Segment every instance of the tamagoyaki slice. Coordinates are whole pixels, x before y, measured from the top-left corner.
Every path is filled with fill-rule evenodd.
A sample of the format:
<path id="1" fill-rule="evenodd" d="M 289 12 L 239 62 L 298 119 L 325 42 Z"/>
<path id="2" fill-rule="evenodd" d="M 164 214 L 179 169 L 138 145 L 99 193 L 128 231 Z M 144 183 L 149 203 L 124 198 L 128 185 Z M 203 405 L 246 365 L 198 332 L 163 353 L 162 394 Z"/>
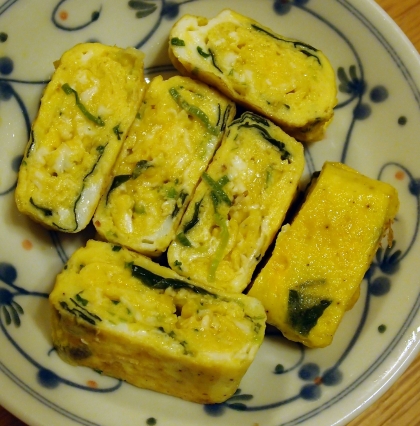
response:
<path id="1" fill-rule="evenodd" d="M 38 113 L 33 123 L 29 139 L 20 168 L 15 196 L 17 206 L 20 211 L 50 229 L 72 233 L 80 231 L 86 227 L 91 220 L 100 198 L 109 181 L 111 171 L 128 131 L 138 110 L 146 86 L 143 69 L 144 54 L 133 48 L 122 48 L 95 43 L 83 43 L 75 46 L 64 53 L 59 61 L 54 64 L 56 68 L 43 94 Z"/>
<path id="2" fill-rule="evenodd" d="M 267 322 L 277 327 L 288 339 L 299 342 L 309 347 L 324 347 L 330 344 L 346 311 L 352 308 L 358 296 L 361 283 L 383 238 L 387 233 L 389 246 L 393 239 L 391 226 L 399 206 L 397 191 L 387 183 L 370 178 L 341 163 L 326 162 L 323 167 L 319 176 L 313 180 L 304 203 L 291 224 L 283 227 L 277 238 L 274 250 L 268 261 L 255 280 L 248 294 L 259 299 L 264 305 L 267 315 Z"/>
<path id="3" fill-rule="evenodd" d="M 242 294 L 232 295 L 209 287 L 199 286 L 191 281 L 181 277 L 169 268 L 158 265 L 149 258 L 110 243 L 91 240 L 86 245 L 75 252 L 57 278 L 49 299 L 52 307 L 52 341 L 59 356 L 68 363 L 92 368 L 102 373 L 125 381 L 133 385 L 202 404 L 220 403 L 232 396 L 237 389 L 243 376 L 254 359 L 263 340 L 265 327 L 265 313 L 260 301 Z"/>
<path id="4" fill-rule="evenodd" d="M 216 87 L 236 102 L 270 119 L 280 126 L 289 134 L 301 141 L 312 142 L 323 138 L 327 127 L 332 120 L 337 99 L 335 72 L 328 59 L 321 51 L 307 43 L 280 35 L 250 18 L 243 16 L 227 8 L 211 20 L 200 16 L 185 15 L 176 22 L 169 35 L 169 55 L 175 67 L 183 74 L 192 76 Z"/>
<path id="5" fill-rule="evenodd" d="M 170 266 L 180 274 L 201 283 L 208 284 L 227 291 L 242 292 L 247 286 L 257 265 L 274 239 L 297 192 L 298 185 L 305 165 L 303 146 L 270 121 L 253 113 L 246 112 L 228 126 L 227 131 L 218 150 L 207 171 L 203 175 L 200 183 L 178 229 L 176 239 L 171 244 L 168 250 L 168 261 Z"/>
<path id="6" fill-rule="evenodd" d="M 101 238 L 124 246 L 149 256 L 157 256 L 166 250 L 175 235 L 175 231 L 199 180 L 220 143 L 227 125 L 231 122 L 235 114 L 235 104 L 219 92 L 204 83 L 186 77 L 176 76 L 165 80 L 160 76 L 156 76 L 150 83 L 137 116 L 130 130 L 119 157 L 112 172 L 112 179 L 99 204 L 93 222 Z"/>

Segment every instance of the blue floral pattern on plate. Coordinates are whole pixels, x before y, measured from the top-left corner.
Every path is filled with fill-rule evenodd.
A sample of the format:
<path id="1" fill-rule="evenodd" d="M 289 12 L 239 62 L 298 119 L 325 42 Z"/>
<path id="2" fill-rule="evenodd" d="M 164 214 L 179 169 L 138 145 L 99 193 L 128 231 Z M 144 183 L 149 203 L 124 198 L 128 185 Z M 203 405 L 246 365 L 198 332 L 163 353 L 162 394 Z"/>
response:
<path id="1" fill-rule="evenodd" d="M 74 43 L 87 41 L 136 46 L 152 57 L 145 70 L 149 77 L 159 74 L 169 75 L 175 73 L 162 46 L 166 43 L 169 27 L 185 12 L 213 15 L 224 6 L 222 1 L 198 0 L 170 1 L 165 0 L 93 1 L 82 3 L 72 0 L 49 1 L 42 3 L 7 0 L 0 7 L 0 22 L 21 23 L 16 27 L 4 25 L 0 36 L 0 144 L 3 153 L 0 162 L 0 204 L 3 212 L 1 226 L 3 237 L 0 247 L 0 332 L 7 354 L 0 356 L 0 369 L 27 397 L 36 399 L 40 405 L 65 418 L 85 425 L 108 424 L 104 418 L 89 415 L 89 411 L 76 405 L 94 395 L 110 395 L 117 404 L 130 394 L 130 402 L 136 399 L 149 401 L 140 410 L 144 425 L 176 424 L 168 419 L 173 415 L 180 424 L 196 424 L 190 412 L 203 424 L 228 425 L 244 421 L 270 425 L 290 425 L 313 421 L 319 425 L 324 417 L 338 421 L 346 415 L 331 408 L 344 404 L 348 395 L 358 391 L 380 370 L 392 370 L 397 364 L 386 367 L 388 358 L 410 346 L 406 341 L 420 307 L 419 288 L 410 288 L 397 320 L 386 313 L 394 297 L 401 302 L 397 287 L 403 285 L 413 267 L 413 253 L 419 253 L 418 239 L 420 207 L 419 149 L 412 152 L 417 161 L 400 153 L 404 146 L 399 140 L 419 131 L 418 118 L 420 103 L 420 88 L 397 52 L 362 12 L 346 0 L 267 0 L 263 4 L 262 18 L 296 33 L 290 35 L 307 41 L 313 25 L 320 43 L 334 37 L 333 49 L 327 53 L 336 69 L 339 94 L 336 117 L 326 140 L 305 148 L 307 176 L 320 168 L 326 159 L 345 162 L 378 179 L 390 181 L 399 191 L 403 206 L 395 224 L 395 240 L 391 248 L 380 248 L 365 276 L 360 300 L 331 349 L 309 350 L 300 345 L 285 341 L 277 331 L 269 327 L 263 347 L 236 394 L 223 404 L 199 407 L 180 400 L 173 411 L 162 407 L 175 403 L 169 397 L 135 389 L 117 380 L 104 377 L 90 370 L 64 366 L 48 343 L 48 318 L 39 314 L 48 308 L 48 294 L 56 274 L 74 249 L 89 236 L 89 230 L 77 238 L 42 229 L 19 216 L 14 206 L 13 194 L 23 150 L 43 87 L 47 84 L 52 62 Z M 375 71 L 377 67 L 362 48 L 354 31 L 349 31 L 335 22 L 338 11 L 364 31 L 370 42 L 395 69 L 389 82 Z M 374 152 L 364 140 L 366 124 L 376 130 L 382 126 L 398 137 L 396 143 L 384 141 L 385 153 L 378 149 L 385 134 L 373 138 Z M 410 98 L 411 105 L 401 110 L 394 110 L 396 81 Z M 365 353 L 361 347 L 372 338 L 378 348 L 367 350 L 366 363 L 352 371 L 356 363 L 353 356 Z M 252 17 L 252 1 L 232 1 L 229 6 Z M 74 389 L 70 393 L 76 404 L 70 405 L 51 393 L 65 388 Z M 116 34 L 108 29 L 122 22 L 126 28 Z M 33 332 L 41 336 L 39 347 L 27 336 Z M 95 396 L 94 405 L 105 406 L 110 400 Z M 368 160 L 359 166 L 360 155 L 365 150 Z M 25 29 L 34 39 L 20 36 Z M 38 37 L 36 31 L 41 22 L 43 26 Z M 296 23 L 311 24 L 299 27 L 296 31 Z M 382 125 L 381 114 L 389 121 Z M 274 30 L 288 34 L 274 26 Z"/>

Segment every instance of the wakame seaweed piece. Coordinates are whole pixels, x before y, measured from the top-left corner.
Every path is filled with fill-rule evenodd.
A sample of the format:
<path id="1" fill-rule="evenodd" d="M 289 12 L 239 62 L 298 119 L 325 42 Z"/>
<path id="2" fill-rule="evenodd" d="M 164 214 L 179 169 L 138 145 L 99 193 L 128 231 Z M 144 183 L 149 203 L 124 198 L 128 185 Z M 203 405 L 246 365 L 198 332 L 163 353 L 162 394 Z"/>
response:
<path id="1" fill-rule="evenodd" d="M 260 124 L 266 127 L 269 127 L 270 125 L 269 121 L 263 117 L 250 111 L 246 111 L 239 117 L 233 121 L 232 120 L 231 126 L 241 123 L 243 123 L 247 120 L 250 120 Z"/>
<path id="2" fill-rule="evenodd" d="M 182 189 L 181 191 L 178 197 L 177 196 L 177 201 L 171 216 L 174 217 L 177 215 L 189 194 L 184 191 Z M 179 204 L 178 202 L 179 199 Z"/>
<path id="3" fill-rule="evenodd" d="M 81 294 L 83 292 L 80 292 L 76 294 L 75 298 L 81 305 L 86 306 L 88 304 L 88 300 L 82 297 Z"/>
<path id="4" fill-rule="evenodd" d="M 104 154 L 107 144 L 105 145 L 101 145 L 96 147 L 95 149 L 98 154 L 98 156 L 90 171 L 85 175 L 83 179 L 83 184 L 89 177 L 89 176 L 93 174 L 101 158 Z"/>
<path id="5" fill-rule="evenodd" d="M 224 131 L 226 127 L 228 119 L 230 115 L 230 112 L 232 108 L 231 105 L 228 105 L 224 112 L 223 116 L 223 120 L 221 125 L 220 128 L 221 131 Z"/>
<path id="6" fill-rule="evenodd" d="M 194 116 L 202 122 L 211 135 L 218 136 L 220 132 L 218 128 L 212 125 L 209 118 L 205 112 L 201 110 L 198 106 L 192 105 L 187 102 L 178 91 L 176 88 L 173 87 L 168 90 L 171 96 L 179 106 L 183 109 L 188 113 Z"/>
<path id="7" fill-rule="evenodd" d="M 130 174 L 126 174 L 128 175 L 119 175 L 114 177 L 111 185 L 107 195 L 107 201 L 108 203 L 109 196 L 112 191 L 121 185 L 129 180 L 133 176 Z"/>
<path id="8" fill-rule="evenodd" d="M 189 290 L 197 294 L 208 295 L 213 297 L 217 297 L 217 294 L 212 293 L 207 290 L 182 280 L 173 278 L 165 278 L 150 271 L 138 265 L 134 264 L 132 266 L 132 274 L 135 278 L 139 279 L 142 283 L 151 288 L 159 290 L 164 290 L 170 287 L 176 290 L 185 289 Z"/>
<path id="9" fill-rule="evenodd" d="M 82 319 L 92 325 L 96 325 L 96 321 L 102 321 L 102 319 L 98 316 L 90 312 L 82 306 L 80 306 L 73 298 L 69 298 L 76 307 L 75 308 L 71 308 L 65 301 L 60 301 L 60 304 L 63 309 L 81 319 Z"/>
<path id="10" fill-rule="evenodd" d="M 76 105 L 87 119 L 93 122 L 97 125 L 102 127 L 105 126 L 105 122 L 99 117 L 94 116 L 93 114 L 89 112 L 82 102 L 80 100 L 77 91 L 70 87 L 71 86 L 67 83 L 66 83 L 62 85 L 62 89 L 67 95 L 74 94 L 76 103 Z"/>
<path id="11" fill-rule="evenodd" d="M 199 55 L 206 59 L 210 57 L 213 65 L 219 72 L 223 73 L 223 72 L 216 63 L 215 58 L 215 56 L 211 49 L 210 48 L 208 53 L 203 50 L 199 45 L 197 48 Z"/>
<path id="12" fill-rule="evenodd" d="M 35 203 L 32 197 L 30 197 L 30 204 L 34 206 L 37 209 L 41 211 L 42 211 L 45 216 L 51 216 L 53 215 L 53 211 L 50 209 L 42 207 Z"/>
<path id="13" fill-rule="evenodd" d="M 154 167 L 146 160 L 140 160 L 136 165 L 132 173 L 133 174 L 130 174 L 118 175 L 114 177 L 110 188 L 107 195 L 107 201 L 108 203 L 109 196 L 112 191 L 124 183 L 131 179 L 136 179 L 142 172 L 150 167 Z"/>
<path id="14" fill-rule="evenodd" d="M 210 49 L 209 48 L 209 53 L 211 57 L 211 60 L 213 65 L 219 72 L 223 74 L 223 72 L 217 64 L 215 58 L 215 56 L 212 50 Z"/>
<path id="15" fill-rule="evenodd" d="M 248 128 L 254 128 L 258 130 L 265 140 L 266 140 L 275 146 L 280 150 L 281 154 L 281 158 L 282 160 L 286 160 L 290 162 L 292 157 L 290 153 L 286 150 L 286 146 L 284 142 L 279 141 L 272 137 L 271 136 L 266 129 L 258 124 L 251 124 L 247 122 L 245 122 L 238 127 L 241 128 L 241 127 Z"/>
<path id="16" fill-rule="evenodd" d="M 149 161 L 145 160 L 139 160 L 141 161 L 137 162 L 135 167 L 131 175 L 132 179 L 136 179 L 142 172 L 153 166 Z"/>
<path id="17" fill-rule="evenodd" d="M 186 233 L 190 230 L 198 223 L 199 219 L 199 212 L 201 204 L 203 200 L 203 197 L 201 200 L 195 203 L 194 208 L 193 216 L 189 222 L 185 223 L 183 230 L 184 233 Z"/>
<path id="18" fill-rule="evenodd" d="M 289 40 L 279 37 L 264 29 L 252 23 L 251 27 L 257 31 L 264 33 L 276 40 L 287 43 L 293 44 L 294 47 L 307 56 L 315 58 L 319 65 L 322 65 L 320 60 L 316 54 L 307 51 L 309 50 L 313 52 L 318 52 L 318 49 L 317 49 L 310 45 L 309 44 L 294 40 Z"/>
<path id="19" fill-rule="evenodd" d="M 307 336 L 310 332 L 312 328 L 316 325 L 318 320 L 322 315 L 326 308 L 332 303 L 331 300 L 315 298 L 296 290 L 289 290 L 288 309 L 288 319 L 291 326 L 300 334 Z"/>

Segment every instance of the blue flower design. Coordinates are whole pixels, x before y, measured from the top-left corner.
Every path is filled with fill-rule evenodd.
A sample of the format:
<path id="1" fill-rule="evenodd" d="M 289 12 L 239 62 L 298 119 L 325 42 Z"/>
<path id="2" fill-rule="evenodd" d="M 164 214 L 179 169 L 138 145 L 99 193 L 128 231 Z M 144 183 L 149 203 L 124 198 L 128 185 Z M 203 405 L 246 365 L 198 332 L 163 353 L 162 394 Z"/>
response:
<path id="1" fill-rule="evenodd" d="M 305 400 L 316 400 L 320 398 L 321 394 L 321 385 L 330 386 L 338 385 L 342 380 L 342 373 L 336 366 L 326 370 L 321 376 L 321 370 L 318 364 L 309 362 L 301 366 L 298 373 L 299 378 L 305 381 L 309 381 L 312 382 L 302 386 L 300 393 L 300 397 Z"/>
<path id="2" fill-rule="evenodd" d="M 293 5 L 300 6 L 304 5 L 310 1 L 308 0 L 275 0 L 273 6 L 274 11 L 278 14 L 280 15 L 284 15 L 288 13 Z"/>
<path id="3" fill-rule="evenodd" d="M 382 272 L 388 274 L 393 274 L 398 271 L 400 264 L 399 262 L 401 254 L 401 250 L 395 250 L 396 241 L 394 240 L 391 246 L 387 246 L 385 249 L 381 247 L 378 250 L 376 254 L 376 258 L 379 267 Z"/>
<path id="4" fill-rule="evenodd" d="M 419 197 L 420 195 L 420 179 L 412 179 L 409 184 L 409 190 L 412 195 Z"/>
<path id="5" fill-rule="evenodd" d="M 14 66 L 13 60 L 10 57 L 6 56 L 2 56 L 4 57 L 0 57 L 0 73 L 3 75 L 9 75 L 12 73 Z"/>
<path id="6" fill-rule="evenodd" d="M 13 322 L 15 326 L 19 327 L 21 323 L 20 317 L 24 312 L 22 308 L 18 303 L 14 301 L 14 294 L 6 289 L 0 288 L 0 301 L 1 311 L 6 324 L 9 325 Z"/>
<path id="7" fill-rule="evenodd" d="M 0 78 L 0 101 L 6 101 L 10 100 L 13 96 L 14 92 L 12 87 L 10 83 Z M 10 75 L 13 72 L 14 66 L 13 60 L 9 56 L 0 57 L 0 74 L 4 76 Z"/>
<path id="8" fill-rule="evenodd" d="M 131 0 L 128 2 L 128 6 L 132 9 L 136 11 L 136 17 L 139 18 L 143 18 L 148 16 L 153 13 L 157 10 L 157 6 L 156 4 L 149 1 L 139 0 Z"/>
<path id="9" fill-rule="evenodd" d="M 402 251 L 400 250 L 395 250 L 396 241 L 393 241 L 392 246 L 384 248 L 380 247 L 376 254 L 376 262 L 372 262 L 372 263 L 365 275 L 365 279 L 367 280 L 369 293 L 374 296 L 382 296 L 388 293 L 391 287 L 391 279 L 386 275 L 391 275 L 395 273 L 399 270 Z M 373 279 L 373 275 L 378 268 L 384 275 L 380 275 Z"/>
<path id="10" fill-rule="evenodd" d="M 223 403 L 218 404 L 206 405 L 204 407 L 204 411 L 209 415 L 215 417 L 219 417 L 225 412 L 226 408 L 230 408 L 239 411 L 244 411 L 248 410 L 248 406 L 243 402 L 253 400 L 253 395 L 249 394 L 242 394 L 241 389 L 237 389 L 237 390 L 233 396 Z"/>
<path id="11" fill-rule="evenodd" d="M 22 307 L 14 300 L 16 293 L 13 293 L 9 290 L 4 288 L 0 288 L 0 303 L 2 318 L 4 318 L 6 325 L 10 325 L 12 322 L 15 326 L 19 327 L 21 323 L 20 316 L 24 314 Z M 15 268 L 11 265 L 7 263 L 0 263 L 0 280 L 7 284 L 11 284 L 15 281 L 17 277 L 17 273 Z"/>
<path id="12" fill-rule="evenodd" d="M 43 368 L 38 369 L 37 378 L 38 383 L 44 387 L 49 389 L 53 389 L 58 387 L 61 381 L 59 376 L 49 369 Z"/>
<path id="13" fill-rule="evenodd" d="M 364 94 L 366 89 L 366 85 L 363 79 L 358 77 L 355 64 L 349 67 L 349 72 L 348 76 L 347 73 L 343 67 L 339 67 L 337 72 L 337 76 L 339 81 L 338 90 L 343 93 L 351 94 L 353 99 Z"/>

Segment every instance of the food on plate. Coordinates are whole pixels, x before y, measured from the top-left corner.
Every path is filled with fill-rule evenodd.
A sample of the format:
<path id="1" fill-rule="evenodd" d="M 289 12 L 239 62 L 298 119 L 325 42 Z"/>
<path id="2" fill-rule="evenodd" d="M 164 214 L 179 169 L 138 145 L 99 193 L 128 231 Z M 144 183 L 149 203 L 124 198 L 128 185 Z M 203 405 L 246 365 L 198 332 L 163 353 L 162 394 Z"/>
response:
<path id="1" fill-rule="evenodd" d="M 309 347 L 325 347 L 331 343 L 335 332 L 346 311 L 352 307 L 358 297 L 360 284 L 384 236 L 388 236 L 388 244 L 392 243 L 393 236 L 391 226 L 399 206 L 398 195 L 395 189 L 386 183 L 369 178 L 341 163 L 326 162 L 323 167 L 319 176 L 313 180 L 304 203 L 291 224 L 283 227 L 277 238 L 273 254 L 255 280 L 248 294 L 260 300 L 264 305 L 267 315 L 267 322 L 277 327 L 288 339 L 300 342 Z"/>
<path id="2" fill-rule="evenodd" d="M 110 173 L 131 124 L 138 110 L 146 84 L 144 79 L 143 66 L 144 53 L 132 48 L 123 49 L 98 43 L 83 43 L 75 46 L 63 54 L 60 60 L 55 63 L 55 71 L 43 94 L 38 114 L 34 121 L 30 136 L 20 168 L 15 196 L 18 209 L 46 227 L 51 229 L 73 233 L 84 229 L 91 220 L 102 193 L 108 183 Z"/>
<path id="3" fill-rule="evenodd" d="M 335 72 L 322 52 L 303 42 L 286 38 L 250 19 L 227 9 L 211 20 L 186 14 L 173 26 L 169 39 L 169 56 L 182 75 L 165 80 L 159 75 L 146 84 L 143 66 L 144 54 L 133 48 L 122 49 L 95 43 L 78 44 L 63 54 L 44 93 L 19 172 L 15 196 L 18 209 L 49 229 L 73 233 L 83 230 L 92 219 L 99 238 L 76 250 L 58 275 L 50 296 L 53 345 L 61 358 L 71 364 L 89 367 L 130 384 L 202 404 L 222 403 L 234 395 L 263 341 L 266 322 L 279 328 L 286 338 L 313 348 L 329 345 L 344 314 L 357 301 L 361 282 L 384 235 L 392 243 L 392 222 L 398 210 L 398 194 L 390 185 L 368 178 L 343 164 L 327 162 L 311 184 L 304 203 L 291 223 L 282 227 L 272 253 L 253 281 L 255 270 L 275 238 L 296 195 L 305 164 L 303 143 L 321 139 L 332 119 L 336 98 Z M 162 266 L 148 257 L 163 255 L 171 268 Z M 235 118 L 237 102 L 249 110 Z"/>
<path id="4" fill-rule="evenodd" d="M 242 294 L 233 295 L 208 287 L 198 286 L 178 275 L 170 269 L 159 265 L 146 257 L 111 243 L 90 240 L 85 247 L 78 249 L 71 257 L 57 279 L 50 297 L 52 308 L 52 328 L 53 344 L 61 358 L 71 364 L 89 367 L 137 386 L 175 396 L 198 403 L 219 403 L 232 396 L 262 343 L 265 329 L 265 313 L 260 301 Z"/>
<path id="5" fill-rule="evenodd" d="M 226 291 L 242 292 L 250 282 L 254 269 L 275 237 L 295 196 L 300 178 L 304 168 L 304 155 L 302 145 L 268 120 L 253 113 L 245 112 L 228 127 L 222 143 L 208 169 L 203 175 L 200 183 L 178 229 L 176 238 L 171 244 L 168 251 L 168 264 L 180 274 L 200 283 L 209 284 Z"/>
<path id="6" fill-rule="evenodd" d="M 117 243 L 147 255 L 156 256 L 165 251 L 175 235 L 175 231 L 202 173 L 206 168 L 222 138 L 226 127 L 233 119 L 236 111 L 235 104 L 217 91 L 205 84 L 186 77 L 176 76 L 166 80 L 159 76 L 153 79 L 147 91 L 137 117 L 134 121 L 113 171 L 112 182 L 103 196 L 94 217 L 94 224 L 100 236 L 108 241 Z"/>
<path id="7" fill-rule="evenodd" d="M 212 19 L 185 14 L 172 28 L 169 39 L 169 55 L 175 67 L 183 74 L 192 76 L 216 87 L 232 99 L 250 109 L 269 118 L 298 140 L 309 142 L 321 139 L 333 117 L 333 109 L 337 102 L 337 90 L 334 70 L 325 55 L 319 50 L 304 42 L 284 37 L 253 20 L 227 9 Z"/>

